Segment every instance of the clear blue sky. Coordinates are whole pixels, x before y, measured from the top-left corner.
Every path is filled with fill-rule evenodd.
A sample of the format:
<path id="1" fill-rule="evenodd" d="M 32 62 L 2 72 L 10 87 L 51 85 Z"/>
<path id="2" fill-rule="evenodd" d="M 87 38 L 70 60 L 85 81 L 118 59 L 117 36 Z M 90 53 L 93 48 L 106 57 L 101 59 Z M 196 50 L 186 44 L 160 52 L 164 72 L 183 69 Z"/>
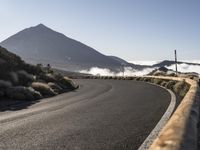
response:
<path id="1" fill-rule="evenodd" d="M 114 55 L 119 56 L 127 60 L 152 60 L 173 59 L 173 50 L 177 48 L 180 59 L 200 59 L 200 0 L 0 0 L 0 41 L 27 27 L 34 26 L 40 23 L 44 24 L 55 30 L 63 33 L 67 36 L 82 42 L 107 55 Z"/>

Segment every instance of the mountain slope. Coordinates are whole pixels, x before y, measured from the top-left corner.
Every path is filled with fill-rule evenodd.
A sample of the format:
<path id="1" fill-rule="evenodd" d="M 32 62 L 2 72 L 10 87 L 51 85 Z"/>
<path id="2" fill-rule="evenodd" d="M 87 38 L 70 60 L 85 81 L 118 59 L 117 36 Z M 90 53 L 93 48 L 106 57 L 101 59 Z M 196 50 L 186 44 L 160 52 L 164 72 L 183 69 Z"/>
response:
<path id="1" fill-rule="evenodd" d="M 50 63 L 55 66 L 58 66 L 62 68 L 66 67 L 67 69 L 74 70 L 93 67 L 96 66 L 98 67 L 117 68 L 122 65 L 119 62 L 113 59 L 98 52 L 92 48 L 79 42 L 69 38 L 64 35 L 53 30 L 43 25 L 44 24 L 40 24 L 34 27 L 31 27 L 19 32 L 0 43 L 0 45 L 21 56 L 25 60 L 29 62 L 38 63 Z"/>
<path id="2" fill-rule="evenodd" d="M 86 68 L 95 66 L 102 67 L 108 67 L 113 68 L 121 66 L 119 62 L 104 55 L 98 52 L 92 48 L 79 42 L 69 38 L 62 34 L 52 30 L 42 24 L 40 24 L 34 27 L 31 27 L 19 32 L 0 43 L 0 45 L 21 56 L 25 60 L 29 62 L 38 63 L 50 63 L 53 65 L 63 67 L 66 65 L 71 70 L 79 68 Z"/>

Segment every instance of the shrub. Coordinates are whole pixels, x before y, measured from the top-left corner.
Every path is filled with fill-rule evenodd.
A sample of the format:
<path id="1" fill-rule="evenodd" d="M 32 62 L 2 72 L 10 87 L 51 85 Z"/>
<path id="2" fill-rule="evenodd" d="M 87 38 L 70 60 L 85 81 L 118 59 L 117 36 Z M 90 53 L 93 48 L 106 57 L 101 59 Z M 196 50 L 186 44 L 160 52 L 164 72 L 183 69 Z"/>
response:
<path id="1" fill-rule="evenodd" d="M 6 96 L 12 99 L 19 100 L 35 100 L 40 99 L 42 98 L 41 94 L 30 87 L 16 86 L 17 87 L 12 87 L 7 89 L 6 92 Z"/>
<path id="2" fill-rule="evenodd" d="M 176 77 L 178 76 L 174 73 L 169 73 L 168 76 L 175 77 Z"/>
<path id="3" fill-rule="evenodd" d="M 63 77 L 63 78 L 59 80 L 58 85 L 59 83 L 59 86 L 63 87 L 61 88 L 68 90 L 66 89 L 73 90 L 78 88 L 78 87 L 72 80 L 67 77 Z"/>
<path id="4" fill-rule="evenodd" d="M 136 81 L 140 81 L 141 79 L 141 77 L 136 77 Z"/>
<path id="5" fill-rule="evenodd" d="M 21 85 L 26 86 L 33 82 L 35 79 L 35 77 L 31 74 L 27 73 L 25 70 L 21 70 L 17 72 L 19 81 L 20 86 Z"/>
<path id="6" fill-rule="evenodd" d="M 176 83 L 176 81 L 175 81 L 171 80 L 173 81 L 168 81 L 165 86 L 167 88 L 171 90 L 173 90 L 173 88 Z"/>
<path id="7" fill-rule="evenodd" d="M 185 80 L 181 81 L 180 81 L 175 84 L 173 90 L 174 88 L 174 92 L 178 94 L 180 97 L 184 97 L 188 90 L 189 90 L 189 86 L 185 81 Z"/>
<path id="8" fill-rule="evenodd" d="M 48 85 L 57 93 L 62 93 L 63 91 L 62 86 L 61 88 L 58 84 L 51 82 L 49 82 Z"/>
<path id="9" fill-rule="evenodd" d="M 144 82 L 151 82 L 151 78 L 145 77 L 143 79 Z"/>
<path id="10" fill-rule="evenodd" d="M 40 82 L 33 82 L 31 85 L 31 87 L 35 90 L 40 92 L 43 96 L 47 96 L 47 97 L 51 96 L 55 96 L 56 94 L 53 90 L 48 84 Z"/>
<path id="11" fill-rule="evenodd" d="M 44 72 L 43 68 L 39 66 L 35 66 L 30 64 L 22 63 L 20 68 L 24 70 L 26 70 L 26 72 L 29 72 L 27 73 L 35 75 L 39 74 L 44 73 Z"/>
<path id="12" fill-rule="evenodd" d="M 39 79 L 44 80 L 46 82 L 55 82 L 55 81 L 60 79 L 61 77 L 58 75 L 57 74 L 55 75 L 49 73 L 47 74 L 41 74 L 39 77 Z"/>
<path id="13" fill-rule="evenodd" d="M 113 79 L 113 77 L 111 76 L 109 76 L 108 79 Z"/>
<path id="14" fill-rule="evenodd" d="M 5 94 L 3 91 L 0 91 L 0 97 L 3 97 Z"/>
<path id="15" fill-rule="evenodd" d="M 0 80 L 0 90 L 4 90 L 8 88 L 12 87 L 12 83 L 8 81 Z"/>
<path id="16" fill-rule="evenodd" d="M 167 82 L 166 81 L 162 81 L 162 83 L 160 85 L 164 87 L 166 87 Z"/>
<path id="17" fill-rule="evenodd" d="M 14 85 L 18 85 L 19 81 L 18 74 L 17 73 L 12 71 L 13 72 L 10 72 L 8 73 L 9 79 L 12 83 Z"/>
<path id="18" fill-rule="evenodd" d="M 161 79 L 155 78 L 153 83 L 160 85 L 161 85 L 161 84 L 163 80 Z"/>
<path id="19" fill-rule="evenodd" d="M 165 76 L 166 74 L 166 73 L 162 71 L 158 71 L 153 74 L 155 76 Z"/>

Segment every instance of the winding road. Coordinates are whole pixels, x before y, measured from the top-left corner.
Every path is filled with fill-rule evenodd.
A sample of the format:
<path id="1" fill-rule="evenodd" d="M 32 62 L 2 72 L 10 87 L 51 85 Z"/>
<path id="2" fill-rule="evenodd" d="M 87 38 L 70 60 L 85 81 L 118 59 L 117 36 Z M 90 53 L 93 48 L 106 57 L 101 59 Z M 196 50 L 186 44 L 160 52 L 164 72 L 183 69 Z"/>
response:
<path id="1" fill-rule="evenodd" d="M 26 108 L 12 111 L 13 110 L 1 111 L 0 114 L 0 149 L 3 150 L 131 150 L 129 149 L 136 150 L 142 143 L 156 125 L 166 110 L 170 102 L 170 94 L 165 90 L 157 86 L 142 82 L 119 80 L 101 80 L 95 79 L 91 80 L 84 79 L 76 81 L 81 85 L 79 89 L 75 91 L 59 95 L 55 97 L 45 99 Z"/>

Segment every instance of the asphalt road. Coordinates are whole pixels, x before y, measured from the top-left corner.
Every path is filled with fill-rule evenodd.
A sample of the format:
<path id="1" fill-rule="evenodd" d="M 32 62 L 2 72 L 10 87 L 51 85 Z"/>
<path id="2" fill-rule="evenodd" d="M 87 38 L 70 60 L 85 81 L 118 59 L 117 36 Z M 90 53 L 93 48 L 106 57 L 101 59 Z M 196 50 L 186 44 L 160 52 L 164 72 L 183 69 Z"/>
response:
<path id="1" fill-rule="evenodd" d="M 46 99 L 32 105 L 25 109 L 13 111 L 6 111 L 0 112 L 0 149 L 3 150 L 80 150 L 134 150 L 139 147 L 163 115 L 170 102 L 170 94 L 165 90 L 156 86 L 141 82 L 117 80 L 76 80 L 81 86 L 77 91 L 59 95 L 55 97 Z"/>

